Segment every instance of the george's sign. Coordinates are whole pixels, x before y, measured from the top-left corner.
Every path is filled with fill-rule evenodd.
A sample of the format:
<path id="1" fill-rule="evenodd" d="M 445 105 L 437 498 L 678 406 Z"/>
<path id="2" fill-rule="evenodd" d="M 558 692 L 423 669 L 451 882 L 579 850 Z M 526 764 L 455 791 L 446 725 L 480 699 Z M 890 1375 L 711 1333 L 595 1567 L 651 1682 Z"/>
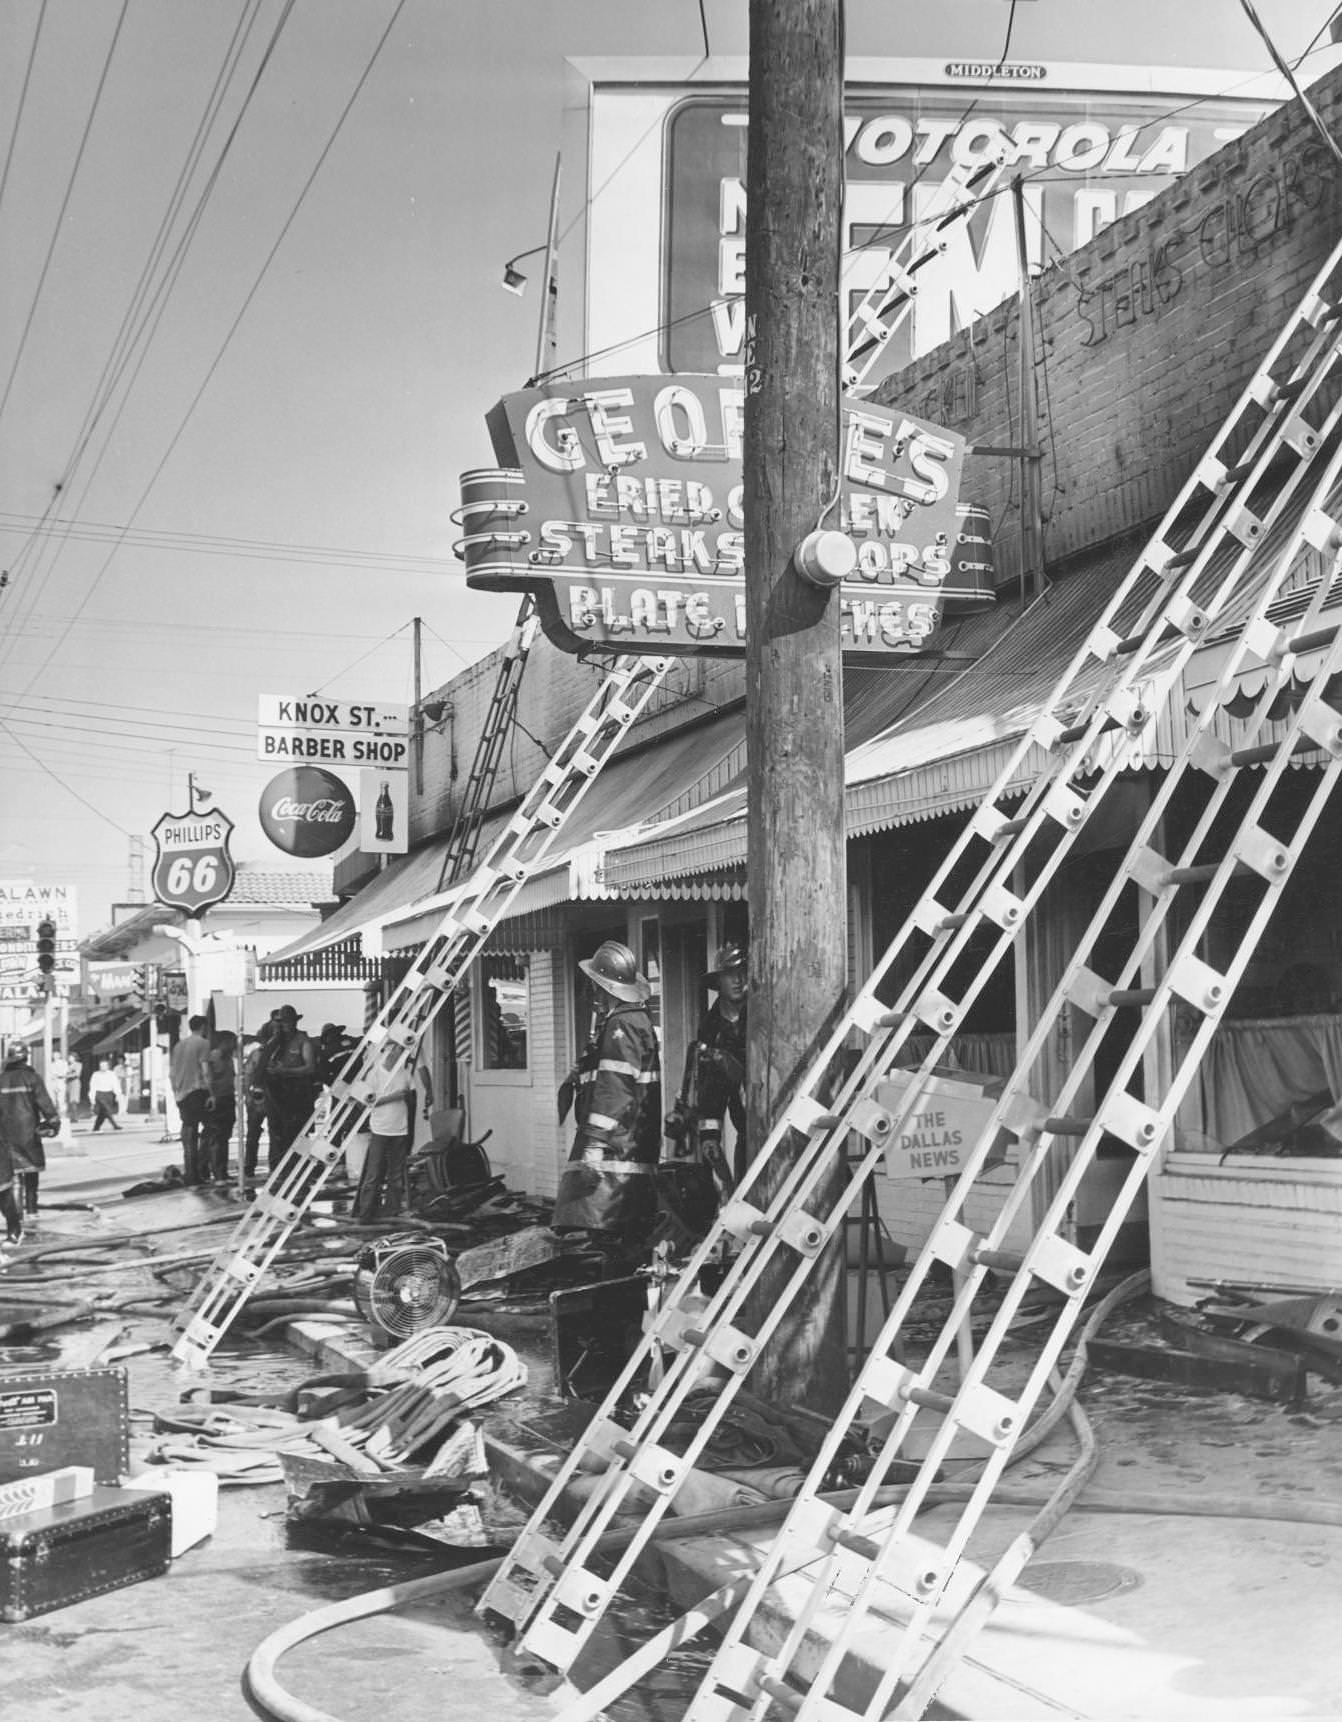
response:
<path id="1" fill-rule="evenodd" d="M 300 766 L 282 771 L 267 784 L 260 797 L 258 812 L 263 831 L 274 846 L 294 857 L 313 858 L 333 854 L 347 842 L 356 826 L 357 810 L 354 795 L 342 779 L 318 767 Z"/>
<path id="2" fill-rule="evenodd" d="M 504 397 L 488 419 L 499 467 L 463 474 L 458 551 L 473 589 L 535 591 L 546 632 L 570 652 L 605 643 L 624 651 L 744 654 L 746 619 L 742 459 L 744 386 L 718 376 L 621 377 L 544 385 Z M 964 439 L 911 414 L 862 400 L 846 400 L 843 414 L 840 497 L 829 521 L 857 544 L 857 570 L 838 595 L 845 652 L 874 660 L 925 649 L 948 608 L 962 612 L 993 601 L 981 562 L 958 554 L 964 525 L 958 500 Z"/>

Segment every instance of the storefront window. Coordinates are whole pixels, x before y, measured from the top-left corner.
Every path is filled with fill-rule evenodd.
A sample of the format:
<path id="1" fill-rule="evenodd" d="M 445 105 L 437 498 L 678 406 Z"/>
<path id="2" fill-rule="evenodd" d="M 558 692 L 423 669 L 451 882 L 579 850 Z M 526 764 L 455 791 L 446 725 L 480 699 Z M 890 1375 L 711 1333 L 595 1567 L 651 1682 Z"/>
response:
<path id="1" fill-rule="evenodd" d="M 486 1070 L 524 1070 L 529 1064 L 530 1000 L 530 958 L 524 954 L 490 953 L 481 958 L 481 1067 Z"/>

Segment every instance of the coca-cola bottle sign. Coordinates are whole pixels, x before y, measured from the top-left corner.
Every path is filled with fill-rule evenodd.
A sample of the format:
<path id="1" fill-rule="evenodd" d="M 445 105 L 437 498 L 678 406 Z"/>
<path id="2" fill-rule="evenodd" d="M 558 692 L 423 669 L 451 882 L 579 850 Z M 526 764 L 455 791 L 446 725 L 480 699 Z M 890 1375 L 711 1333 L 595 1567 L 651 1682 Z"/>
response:
<path id="1" fill-rule="evenodd" d="M 330 855 L 343 846 L 353 833 L 358 816 L 354 793 L 344 781 L 327 770 L 305 764 L 283 770 L 268 783 L 259 800 L 259 819 L 266 836 L 280 850 L 295 857 L 308 858 Z"/>

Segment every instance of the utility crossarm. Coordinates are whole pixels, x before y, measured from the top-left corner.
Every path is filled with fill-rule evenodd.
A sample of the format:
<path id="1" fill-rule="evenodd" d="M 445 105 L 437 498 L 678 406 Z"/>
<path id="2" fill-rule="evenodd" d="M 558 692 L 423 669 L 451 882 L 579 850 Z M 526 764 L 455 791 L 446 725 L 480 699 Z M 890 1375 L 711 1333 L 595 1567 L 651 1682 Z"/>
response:
<path id="1" fill-rule="evenodd" d="M 1342 347 L 1342 246 L 1318 275 L 942 864 L 815 1061 L 482 1598 L 480 1609 L 513 1625 L 520 1652 L 567 1673 L 603 1617 L 760 1354 L 809 1284 L 821 1255 L 916 1111 L 975 999 L 1038 915 L 1044 894 L 1111 789 L 1156 742 L 1157 724 L 1197 648 L 1222 622 L 1236 624 L 1221 671 L 1048 1004 L 1022 1041 L 1018 1061 L 777 1537 L 768 1550 L 686 1714 L 696 1722 L 792 1715 L 827 1722 L 921 1714 L 947 1670 L 934 1623 L 969 1539 L 1151 1165 L 1342 767 L 1342 717 L 1324 695 L 1342 660 L 1342 639 L 1320 616 L 1339 568 L 1342 417 L 1335 384 Z M 966 1435 L 984 1456 L 981 1478 L 943 1547 L 914 1535 L 914 1520 L 955 1439 Z M 1127 1145 L 1133 1163 L 1097 1239 L 1085 1250 L 1068 1237 L 1068 1207 L 1106 1135 Z M 840 1513 L 819 1498 L 851 1426 L 876 1415 L 889 1427 L 855 1506 Z M 1027 1293 L 1041 1283 L 1062 1299 L 1025 1386 L 1000 1368 L 1004 1338 Z M 834 1697 L 843 1657 L 879 1608 L 888 1645 L 879 1686 L 862 1708 Z M 932 1272 L 958 1275 L 954 1304 L 924 1363 L 906 1364 L 902 1335 Z M 1019 1141 L 1018 1175 L 989 1231 L 971 1225 L 975 1179 L 1006 1134 Z M 1232 880 L 1254 900 L 1247 931 L 1220 972 L 1198 950 Z M 1037 1064 L 1064 1010 L 1087 1019 L 1061 1091 L 1036 1099 Z M 1305 551 L 1328 563 L 1304 617 L 1282 629 L 1268 615 Z M 800 1566 L 805 1600 L 784 1639 L 757 1626 L 769 1586 Z M 1143 1096 L 1144 1064 L 1177 1011 L 1195 1023 L 1155 1101 Z M 1264 678 L 1240 747 L 1220 739 L 1221 705 L 1243 668 Z M 1277 723 L 1268 715 L 1305 643 L 1325 658 L 1297 709 Z M 988 1274 L 1009 1279 L 962 1379 L 956 1376 L 956 1335 L 980 1314 Z M 802 1676 L 803 1646 L 835 1585 L 846 1599 L 819 1671 Z M 1304 751 L 1321 760 L 1303 812 L 1282 807 L 1273 794 Z M 899 1509 L 876 1513 L 877 1494 L 909 1449 L 926 1453 Z M 1166 855 L 1172 797 L 1196 784 L 1202 810 L 1178 852 Z M 1048 1196 L 1041 1227 L 1022 1252 L 1007 1248 L 1007 1233 L 1037 1192 Z M 789 1170 L 773 1196 L 763 1194 L 765 1168 L 787 1139 Z M 986 1585 L 1007 1585 L 1031 1551 L 1014 1544 Z M 726 1251 L 729 1261 L 705 1307 L 699 1275 Z M 754 1295 L 774 1262 L 789 1270 L 766 1306 Z M 954 1651 L 991 1607 L 992 1591 L 963 1616 Z M 617 1520 L 628 1541 L 618 1557 L 603 1553 L 602 1538 Z M 631 1425 L 616 1420 L 635 1383 L 647 1382 Z M 828 1195 L 833 1165 L 853 1153 L 847 1179 Z M 669 1441 L 695 1394 L 689 1439 Z M 1122 893 L 1137 893 L 1139 914 L 1115 917 Z M 574 1514 L 569 1488 L 581 1473 L 585 1491 Z M 655 1354 L 668 1360 L 659 1379 L 646 1368 Z M 1103 933 L 1106 974 L 1092 965 Z"/>
<path id="2" fill-rule="evenodd" d="M 412 1063 L 421 1038 L 457 986 L 533 870 L 542 861 L 589 786 L 665 678 L 671 659 L 625 656 L 614 665 L 485 858 L 465 884 L 332 1085 L 326 1112 L 313 1115 L 202 1278 L 178 1319 L 174 1356 L 195 1366 L 204 1365 L 262 1275 L 317 1196 L 350 1136 L 362 1127 L 379 1095 L 397 1085 Z"/>

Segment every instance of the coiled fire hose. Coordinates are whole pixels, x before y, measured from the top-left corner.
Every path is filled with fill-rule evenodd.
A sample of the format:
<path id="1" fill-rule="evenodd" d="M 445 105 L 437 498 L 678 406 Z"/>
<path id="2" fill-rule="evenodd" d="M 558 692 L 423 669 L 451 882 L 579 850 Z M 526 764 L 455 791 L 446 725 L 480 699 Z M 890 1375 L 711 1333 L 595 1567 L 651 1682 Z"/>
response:
<path id="1" fill-rule="evenodd" d="M 1160 1493 L 1090 1491 L 1083 1501 L 1077 1499 L 1097 1461 L 1089 1422 L 1073 1403 L 1084 1371 L 1087 1344 L 1115 1308 L 1149 1288 L 1149 1274 L 1143 1271 L 1122 1282 L 1098 1304 L 1080 1334 L 1072 1361 L 1049 1406 L 1021 1437 L 1012 1453 L 1013 1462 L 1031 1452 L 1064 1415 L 1070 1415 L 1082 1451 L 1058 1486 L 1047 1495 L 1030 1488 L 1008 1485 L 994 1490 L 993 1503 L 1041 1509 L 1024 1535 L 1037 1548 L 1068 1509 L 1147 1516 L 1209 1517 L 1301 1523 L 1342 1528 L 1342 1502 L 1303 1503 L 1291 1497 L 1208 1496 L 1171 1501 Z M 449 1571 L 373 1590 L 312 1611 L 276 1630 L 254 1650 L 243 1677 L 252 1703 L 275 1722 L 342 1722 L 339 1718 L 289 1693 L 279 1682 L 275 1669 L 284 1653 L 338 1626 L 485 1583 L 499 1570 L 503 1558 L 493 1558 Z M 651 1539 L 657 1543 L 715 1534 L 748 1533 L 778 1523 L 791 1510 L 792 1500 L 780 1499 L 659 1523 Z M 664 1655 L 674 1626 L 644 1646 L 618 1670 L 620 1690 L 625 1690 Z M 974 1491 L 972 1481 L 930 1487 L 925 1498 L 927 1506 L 966 1501 Z M 597 1686 L 564 1712 L 563 1722 L 580 1722 L 612 1699 Z M 936 1652 L 919 1674 L 919 1685 L 943 1679 L 950 1656 Z M 730 1608 L 745 1581 L 738 1581 L 698 1605 L 703 1613 L 719 1598 L 716 1614 Z M 860 1491 L 852 1488 L 823 1494 L 819 1499 L 842 1511 L 855 1504 Z M 879 1489 L 872 1506 L 895 1505 L 906 1496 L 907 1484 Z M 618 1552 L 631 1533 L 617 1530 L 598 1540 L 601 1552 Z"/>

